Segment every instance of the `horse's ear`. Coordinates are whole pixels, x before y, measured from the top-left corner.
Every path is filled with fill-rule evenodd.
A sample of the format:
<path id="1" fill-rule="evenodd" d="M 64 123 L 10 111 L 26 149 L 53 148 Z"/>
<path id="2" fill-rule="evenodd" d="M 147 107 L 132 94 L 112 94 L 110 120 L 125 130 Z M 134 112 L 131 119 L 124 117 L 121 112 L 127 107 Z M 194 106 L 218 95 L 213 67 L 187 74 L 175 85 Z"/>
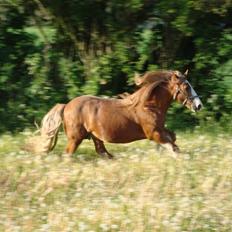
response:
<path id="1" fill-rule="evenodd" d="M 142 80 L 139 74 L 140 73 L 135 72 L 134 79 L 136 85 L 139 86 L 141 85 L 143 81 Z"/>
<path id="2" fill-rule="evenodd" d="M 185 77 L 187 77 L 189 70 L 187 68 L 184 74 Z"/>

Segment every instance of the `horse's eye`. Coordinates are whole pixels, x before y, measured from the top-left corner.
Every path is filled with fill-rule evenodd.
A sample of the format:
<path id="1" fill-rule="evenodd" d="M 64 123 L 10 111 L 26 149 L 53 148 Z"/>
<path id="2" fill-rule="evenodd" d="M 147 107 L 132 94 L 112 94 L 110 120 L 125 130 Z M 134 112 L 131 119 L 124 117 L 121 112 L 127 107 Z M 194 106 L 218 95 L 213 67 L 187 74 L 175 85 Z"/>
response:
<path id="1" fill-rule="evenodd" d="M 183 84 L 183 87 L 186 91 L 188 87 L 188 85 L 187 84 Z"/>

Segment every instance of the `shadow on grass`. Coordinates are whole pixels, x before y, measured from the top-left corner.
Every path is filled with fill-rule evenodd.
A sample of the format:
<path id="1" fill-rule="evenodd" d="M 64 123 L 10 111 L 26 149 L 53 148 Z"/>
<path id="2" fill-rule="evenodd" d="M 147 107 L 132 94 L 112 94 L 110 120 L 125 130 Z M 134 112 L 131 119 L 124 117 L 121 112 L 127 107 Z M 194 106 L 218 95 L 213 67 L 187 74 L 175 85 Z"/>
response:
<path id="1" fill-rule="evenodd" d="M 76 161 L 80 162 L 81 161 L 95 161 L 100 159 L 109 160 L 111 160 L 106 156 L 107 157 L 99 155 L 95 150 L 95 148 L 92 140 L 84 140 L 72 156 L 73 160 Z M 112 144 L 106 143 L 108 144 L 105 144 L 107 149 L 114 157 L 113 161 L 114 160 L 118 158 L 116 157 L 120 157 L 120 154 L 123 153 L 127 153 L 131 149 L 129 145 L 128 147 L 128 144 Z M 59 157 L 64 156 L 65 152 L 65 148 L 66 144 L 64 141 L 61 141 L 56 147 L 53 152 L 49 153 L 51 154 L 61 156 Z"/>
<path id="2" fill-rule="evenodd" d="M 48 156 L 52 155 L 53 156 L 57 156 L 59 157 L 61 161 L 66 159 L 70 159 L 70 161 L 81 163 L 79 162 L 89 162 L 93 161 L 93 162 L 101 160 L 114 160 L 118 158 L 115 155 L 113 159 L 110 159 L 106 156 L 102 156 L 96 153 L 95 149 L 93 148 L 95 147 L 91 148 L 81 147 L 83 148 L 78 148 L 78 149 L 74 154 L 70 156 L 67 154 L 66 154 L 61 150 L 56 149 L 52 152 L 46 155 L 48 155 Z"/>

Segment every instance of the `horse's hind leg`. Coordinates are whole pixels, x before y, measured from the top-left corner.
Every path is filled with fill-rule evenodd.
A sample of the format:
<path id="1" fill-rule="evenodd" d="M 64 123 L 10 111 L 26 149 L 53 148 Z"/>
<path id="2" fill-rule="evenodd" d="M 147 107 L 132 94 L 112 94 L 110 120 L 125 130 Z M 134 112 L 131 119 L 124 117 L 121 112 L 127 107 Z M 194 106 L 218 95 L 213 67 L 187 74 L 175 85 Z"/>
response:
<path id="1" fill-rule="evenodd" d="M 77 138 L 73 137 L 75 138 L 70 138 L 68 139 L 68 143 L 66 147 L 65 153 L 71 155 L 75 152 L 77 148 L 80 144 L 82 142 L 83 138 Z"/>
<path id="2" fill-rule="evenodd" d="M 74 129 L 73 128 L 69 128 L 66 126 L 65 125 L 65 130 L 68 140 L 68 141 L 65 152 L 67 153 L 65 154 L 69 154 L 71 155 L 76 151 L 77 147 L 81 144 L 82 140 L 86 138 L 88 134 L 86 130 L 82 127 L 78 127 Z"/>
<path id="3" fill-rule="evenodd" d="M 106 156 L 110 159 L 114 158 L 113 157 L 113 155 L 109 153 L 105 147 L 104 143 L 93 135 L 91 135 L 92 138 L 94 143 L 96 152 L 100 155 L 102 156 Z"/>

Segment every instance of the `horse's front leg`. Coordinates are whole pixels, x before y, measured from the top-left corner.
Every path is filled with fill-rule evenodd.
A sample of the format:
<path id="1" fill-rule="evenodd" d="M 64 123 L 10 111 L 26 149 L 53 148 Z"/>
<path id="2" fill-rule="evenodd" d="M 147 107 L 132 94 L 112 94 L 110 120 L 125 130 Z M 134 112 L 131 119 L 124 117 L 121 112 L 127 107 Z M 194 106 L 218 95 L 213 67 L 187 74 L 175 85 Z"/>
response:
<path id="1" fill-rule="evenodd" d="M 169 129 L 162 128 L 164 129 L 159 129 L 155 130 L 152 134 L 151 139 L 160 144 L 164 147 L 166 148 L 173 153 L 173 157 L 174 155 L 175 159 L 180 151 L 179 147 L 175 144 L 176 138 L 175 133 L 168 130 Z"/>
<path id="2" fill-rule="evenodd" d="M 165 132 L 167 135 L 166 135 L 174 144 L 176 140 L 176 134 L 172 131 L 166 128 L 164 128 Z"/>

